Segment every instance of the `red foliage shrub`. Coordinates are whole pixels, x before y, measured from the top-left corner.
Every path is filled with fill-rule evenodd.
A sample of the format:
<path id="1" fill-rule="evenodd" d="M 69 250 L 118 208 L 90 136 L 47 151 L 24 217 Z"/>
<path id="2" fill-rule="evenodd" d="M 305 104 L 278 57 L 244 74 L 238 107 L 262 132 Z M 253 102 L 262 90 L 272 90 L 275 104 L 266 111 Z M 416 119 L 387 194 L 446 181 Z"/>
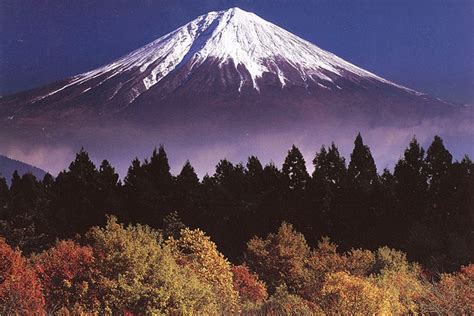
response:
<path id="1" fill-rule="evenodd" d="M 472 263 L 467 266 L 463 266 L 460 271 L 460 273 L 464 275 L 466 277 L 472 281 L 474 281 L 474 263 Z"/>
<path id="2" fill-rule="evenodd" d="M 245 301 L 249 301 L 253 303 L 261 303 L 267 298 L 268 294 L 265 285 L 262 281 L 259 281 L 257 275 L 250 272 L 248 268 L 244 265 L 232 266 L 233 278 L 233 285 L 235 290 L 239 292 L 241 299 Z"/>
<path id="3" fill-rule="evenodd" d="M 17 314 L 43 314 L 45 302 L 41 289 L 40 283 L 34 270 L 29 264 L 26 259 L 22 256 L 20 251 L 14 250 L 7 244 L 3 238 L 0 238 L 0 314 L 4 315 Z"/>
<path id="4" fill-rule="evenodd" d="M 34 260 L 38 274 L 42 282 L 48 310 L 50 312 L 54 312 L 62 308 L 90 311 L 95 309 L 97 303 L 91 287 L 93 254 L 92 249 L 88 246 L 81 246 L 72 241 L 69 240 L 65 241 L 60 241 L 53 247 L 36 256 Z"/>

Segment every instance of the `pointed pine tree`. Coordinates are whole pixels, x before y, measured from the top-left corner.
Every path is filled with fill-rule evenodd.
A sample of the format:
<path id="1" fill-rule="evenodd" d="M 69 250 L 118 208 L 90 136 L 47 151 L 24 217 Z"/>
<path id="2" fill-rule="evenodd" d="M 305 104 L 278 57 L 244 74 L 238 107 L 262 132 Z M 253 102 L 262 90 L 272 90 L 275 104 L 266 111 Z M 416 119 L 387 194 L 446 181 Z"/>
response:
<path id="1" fill-rule="evenodd" d="M 345 193 L 345 206 L 344 213 L 341 219 L 344 226 L 345 226 L 343 240 L 353 240 L 354 246 L 359 247 L 369 247 L 371 240 L 376 239 L 372 232 L 376 219 L 376 201 L 375 190 L 378 180 L 376 166 L 369 147 L 364 144 L 362 137 L 359 132 L 354 143 L 354 148 L 351 154 L 351 160 L 348 167 L 347 178 Z"/>
<path id="2" fill-rule="evenodd" d="M 343 193 L 342 190 L 347 171 L 344 158 L 340 156 L 339 151 L 333 142 L 327 151 L 323 145 L 320 151 L 313 160 L 314 170 L 312 177 L 312 185 L 311 189 L 312 203 L 312 209 L 319 211 L 317 216 L 313 216 L 313 226 L 319 230 L 324 235 L 330 234 L 332 236 L 336 229 L 335 225 L 338 221 L 337 214 L 339 207 L 339 201 Z M 315 234 L 307 240 L 312 244 L 320 238 Z"/>
<path id="3" fill-rule="evenodd" d="M 124 206 L 131 222 L 138 223 L 147 224 L 151 225 L 150 215 L 152 212 L 150 204 L 153 204 L 149 201 L 151 193 L 150 193 L 152 185 L 145 169 L 146 163 L 142 165 L 139 159 L 135 158 L 132 162 L 128 170 L 127 175 L 124 180 L 123 193 L 124 191 Z"/>
<path id="4" fill-rule="evenodd" d="M 176 179 L 177 184 L 180 190 L 191 190 L 196 188 L 199 184 L 199 179 L 193 167 L 189 161 L 190 160 L 187 160 Z"/>
<path id="5" fill-rule="evenodd" d="M 308 208 L 309 201 L 307 198 L 306 190 L 309 184 L 310 179 L 306 167 L 305 161 L 301 152 L 294 144 L 289 151 L 282 168 L 282 172 L 285 178 L 287 184 L 286 201 L 286 215 L 284 215 L 284 219 L 293 223 L 301 232 L 308 234 L 311 230 L 311 216 L 310 212 L 305 212 Z"/>
<path id="6" fill-rule="evenodd" d="M 395 210 L 396 214 L 393 224 L 397 228 L 394 232 L 395 242 L 401 247 L 412 226 L 426 215 L 427 196 L 428 182 L 424 158 L 425 154 L 424 150 L 417 141 L 414 136 L 408 147 L 404 153 L 404 157 L 398 161 L 394 169 L 395 188 L 395 192 L 397 199 L 397 206 Z"/>
<path id="7" fill-rule="evenodd" d="M 400 212 L 401 220 L 411 222 L 414 220 L 418 220 L 423 214 L 425 207 L 427 188 L 427 177 L 424 156 L 424 149 L 420 146 L 415 137 L 414 137 L 405 151 L 404 156 L 395 166 L 394 173 L 396 184 L 396 193 L 400 203 Z"/>
<path id="8" fill-rule="evenodd" d="M 440 190 L 439 189 L 440 184 L 452 165 L 452 156 L 450 152 L 444 147 L 443 141 L 440 136 L 435 136 L 433 141 L 427 151 L 426 159 L 425 160 L 426 172 L 428 176 L 430 185 L 430 191 Z"/>
<path id="9" fill-rule="evenodd" d="M 149 214 L 152 226 L 157 227 L 161 227 L 164 216 L 172 210 L 172 200 L 174 181 L 173 177 L 170 172 L 170 168 L 166 152 L 162 144 L 158 149 L 155 148 L 150 159 L 149 163 L 145 165 L 145 170 L 147 171 L 147 175 L 152 184 L 151 190 L 146 199 L 152 203 L 148 206 L 152 213 Z"/>
<path id="10" fill-rule="evenodd" d="M 247 169 L 246 175 L 250 178 L 257 179 L 261 178 L 263 174 L 263 167 L 258 157 L 254 156 L 250 156 L 247 161 L 246 165 Z"/>
<path id="11" fill-rule="evenodd" d="M 352 187 L 363 192 L 370 192 L 373 184 L 377 181 L 377 175 L 376 166 L 369 147 L 364 144 L 360 132 L 355 139 L 353 152 L 351 154 L 351 160 L 348 167 L 348 179 Z"/>
<path id="12" fill-rule="evenodd" d="M 326 195 L 325 199 L 329 202 L 336 193 L 336 192 L 342 188 L 346 176 L 347 170 L 344 157 L 340 156 L 339 151 L 333 142 L 327 152 L 323 145 L 320 151 L 313 160 L 314 170 L 312 177 L 314 185 Z"/>
<path id="13" fill-rule="evenodd" d="M 287 179 L 288 184 L 288 188 L 292 191 L 303 191 L 306 187 L 309 177 L 303 156 L 299 149 L 295 145 L 288 151 L 288 155 L 285 159 L 282 169 L 283 174 Z"/>
<path id="14" fill-rule="evenodd" d="M 258 207 L 261 216 L 258 216 L 259 224 L 256 226 L 260 227 L 258 231 L 259 234 L 267 234 L 276 230 L 285 219 L 286 214 L 285 209 L 286 199 L 285 195 L 287 191 L 285 177 L 280 170 L 276 167 L 274 163 L 272 162 L 264 166 L 263 173 L 263 188 L 261 200 Z"/>
<path id="15" fill-rule="evenodd" d="M 119 175 L 115 171 L 114 167 L 106 160 L 103 160 L 99 168 L 98 177 L 98 182 L 100 193 L 100 208 L 104 210 L 104 212 L 110 215 L 114 215 L 118 217 L 120 221 L 124 222 L 128 222 L 130 219 L 124 211 L 122 204 L 121 195 L 121 184 L 119 180 Z"/>
<path id="16" fill-rule="evenodd" d="M 200 181 L 193 167 L 189 161 L 186 161 L 180 173 L 176 178 L 176 184 L 174 192 L 173 203 L 174 208 L 178 211 L 185 223 L 191 227 L 195 227 L 198 225 L 202 224 L 202 195 L 200 191 Z"/>
<path id="17" fill-rule="evenodd" d="M 453 166 L 451 153 L 445 147 L 443 141 L 440 136 L 435 136 L 433 141 L 427 151 L 425 161 L 425 168 L 428 179 L 428 203 L 423 223 L 428 232 L 424 239 L 430 240 L 430 247 L 423 247 L 423 245 L 418 245 L 417 250 L 427 256 L 431 256 L 432 260 L 427 265 L 439 265 L 444 270 L 450 263 L 445 261 L 446 255 L 453 246 L 448 243 L 448 238 L 443 237 L 451 235 L 452 226 L 447 223 L 452 221 L 455 202 L 452 197 L 455 195 L 457 180 L 452 177 Z M 416 235 L 417 231 L 413 231 L 412 235 Z"/>
<path id="18" fill-rule="evenodd" d="M 245 174 L 244 199 L 246 202 L 245 214 L 243 220 L 243 229 L 247 230 L 247 235 L 251 237 L 263 228 L 261 226 L 262 220 L 265 220 L 265 215 L 262 211 L 261 206 L 265 183 L 264 182 L 264 169 L 259 159 L 255 156 L 250 156 L 247 161 Z"/>
<path id="19" fill-rule="evenodd" d="M 161 191 L 165 194 L 171 191 L 171 187 L 173 180 L 173 178 L 170 172 L 170 168 L 166 152 L 163 145 L 160 145 L 158 150 L 155 148 L 150 159 L 150 161 L 147 167 L 149 173 L 152 180 L 155 184 L 157 189 Z"/>
<path id="20" fill-rule="evenodd" d="M 55 212 L 56 224 L 62 236 L 72 236 L 76 233 L 82 233 L 89 229 L 91 226 L 104 224 L 106 219 L 104 210 L 100 209 L 100 193 L 98 179 L 98 171 L 85 150 L 82 148 L 77 154 L 75 159 L 70 165 L 68 170 L 60 172 L 54 185 L 54 189 L 56 198 L 52 206 Z"/>

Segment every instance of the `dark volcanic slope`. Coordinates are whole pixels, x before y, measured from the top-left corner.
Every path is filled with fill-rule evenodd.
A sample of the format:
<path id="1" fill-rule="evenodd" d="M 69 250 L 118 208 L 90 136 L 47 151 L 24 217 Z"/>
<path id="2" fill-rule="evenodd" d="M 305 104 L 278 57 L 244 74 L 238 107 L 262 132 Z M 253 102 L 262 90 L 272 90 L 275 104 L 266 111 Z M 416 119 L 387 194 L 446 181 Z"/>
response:
<path id="1" fill-rule="evenodd" d="M 351 64 L 336 56 L 250 13 L 235 8 L 225 11 L 208 13 L 147 45 L 107 65 L 83 74 L 37 89 L 2 98 L 0 102 L 0 119 L 7 124 L 15 123 L 46 126 L 76 123 L 80 125 L 120 118 L 128 119 L 129 114 L 138 120 L 154 120 L 179 113 L 189 117 L 197 112 L 213 112 L 213 106 L 237 103 L 259 103 L 259 98 L 270 106 L 292 106 L 299 112 L 297 101 L 304 103 L 306 108 L 302 115 L 306 117 L 312 113 L 324 113 L 343 116 L 356 107 L 362 114 L 369 117 L 376 115 L 378 119 L 386 117 L 388 121 L 404 119 L 415 120 L 431 116 L 444 115 L 453 110 L 449 104 L 388 81 Z M 233 109 L 228 111 L 234 116 Z"/>

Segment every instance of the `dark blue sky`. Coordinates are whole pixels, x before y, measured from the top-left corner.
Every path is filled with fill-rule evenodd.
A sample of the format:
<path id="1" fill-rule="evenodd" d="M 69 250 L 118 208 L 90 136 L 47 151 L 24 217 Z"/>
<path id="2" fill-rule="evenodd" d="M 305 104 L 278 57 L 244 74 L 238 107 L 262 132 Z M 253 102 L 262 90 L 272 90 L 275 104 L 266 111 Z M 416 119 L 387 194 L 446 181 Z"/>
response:
<path id="1" fill-rule="evenodd" d="M 376 0 L 278 1 L 220 1 L 216 0 L 198 1 L 115 1 L 107 0 L 101 1 L 1 0 L 0 8 L 0 94 L 6 94 L 38 86 L 88 70 L 108 62 L 149 42 L 208 11 L 225 9 L 235 6 L 254 13 L 351 62 L 385 78 L 418 90 L 459 103 L 474 103 L 474 0 L 419 0 Z"/>

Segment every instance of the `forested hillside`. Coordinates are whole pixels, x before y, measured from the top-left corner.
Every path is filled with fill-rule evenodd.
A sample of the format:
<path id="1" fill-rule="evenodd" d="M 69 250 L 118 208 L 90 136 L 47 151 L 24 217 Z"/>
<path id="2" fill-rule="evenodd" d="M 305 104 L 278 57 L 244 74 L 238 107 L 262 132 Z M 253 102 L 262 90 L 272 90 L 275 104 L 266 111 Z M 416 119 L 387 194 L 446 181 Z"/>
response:
<path id="1" fill-rule="evenodd" d="M 78 311 L 215 313 L 220 312 L 272 313 L 291 311 L 302 313 L 331 313 L 349 311 L 365 313 L 397 313 L 419 312 L 472 313 L 474 278 L 472 264 L 474 260 L 474 186 L 473 163 L 467 156 L 456 162 L 437 135 L 426 151 L 413 139 L 392 172 L 386 170 L 378 174 L 371 152 L 358 134 L 348 164 L 339 153 L 335 144 L 321 148 L 314 157 L 314 173 L 309 175 L 301 152 L 294 145 L 290 150 L 281 169 L 271 163 L 264 166 L 257 157 L 250 157 L 246 164 L 235 164 L 223 159 L 217 164 L 215 173 L 200 180 L 188 161 L 177 176 L 172 176 L 164 147 L 156 148 L 149 159 L 133 161 L 122 183 L 112 166 L 105 159 L 97 169 L 85 150 L 81 150 L 69 167 L 55 178 L 49 175 L 39 180 L 29 173 L 21 176 L 14 172 L 10 188 L 5 179 L 0 179 L 0 235 L 5 238 L 0 245 L 0 303 L 5 313 L 31 310 L 57 312 L 61 310 Z"/>
<path id="2" fill-rule="evenodd" d="M 21 175 L 27 173 L 31 173 L 38 177 L 43 178 L 46 173 L 45 171 L 36 167 L 17 160 L 6 157 L 7 156 L 0 155 L 0 177 L 5 177 L 9 183 L 11 176 L 15 170 Z"/>

